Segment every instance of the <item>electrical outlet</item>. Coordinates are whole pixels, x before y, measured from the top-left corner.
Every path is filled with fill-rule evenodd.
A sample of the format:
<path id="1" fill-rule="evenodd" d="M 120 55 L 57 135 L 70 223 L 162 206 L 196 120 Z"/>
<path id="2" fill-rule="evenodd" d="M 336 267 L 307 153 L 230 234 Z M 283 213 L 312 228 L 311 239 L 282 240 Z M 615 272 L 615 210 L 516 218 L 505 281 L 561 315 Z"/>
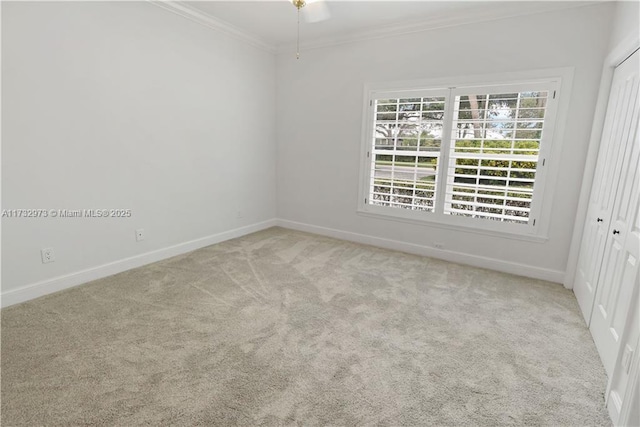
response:
<path id="1" fill-rule="evenodd" d="M 136 241 L 143 241 L 145 238 L 145 234 L 144 229 L 138 229 L 136 230 L 135 231 Z"/>
<path id="2" fill-rule="evenodd" d="M 53 248 L 43 248 L 42 250 L 41 248 L 41 253 L 42 263 L 50 263 L 55 261 L 55 257 Z"/>

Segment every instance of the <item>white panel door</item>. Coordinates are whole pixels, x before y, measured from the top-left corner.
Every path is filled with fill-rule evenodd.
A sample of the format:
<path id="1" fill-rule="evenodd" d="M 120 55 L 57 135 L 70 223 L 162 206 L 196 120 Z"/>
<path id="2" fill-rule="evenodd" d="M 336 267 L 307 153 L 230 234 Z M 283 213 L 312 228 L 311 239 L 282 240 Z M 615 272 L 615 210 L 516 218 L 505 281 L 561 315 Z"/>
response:
<path id="1" fill-rule="evenodd" d="M 614 425 L 635 426 L 640 426 L 640 415 L 637 410 L 640 405 L 640 394 L 638 389 L 640 385 L 640 288 L 637 284 L 632 298 L 630 312 L 625 327 L 625 331 L 621 338 L 621 345 L 614 370 L 607 389 L 607 407 Z"/>
<path id="2" fill-rule="evenodd" d="M 620 341 L 626 325 L 635 288 L 639 285 L 640 242 L 640 148 L 638 86 L 638 65 L 636 52 L 636 61 L 631 63 L 635 71 L 635 77 L 627 81 L 632 88 L 633 106 L 632 113 L 625 122 L 619 124 L 623 129 L 625 152 L 620 171 L 620 179 L 617 187 L 616 196 L 606 242 L 601 270 L 599 275 L 590 329 L 608 375 L 612 374 L 620 346 Z"/>
<path id="3" fill-rule="evenodd" d="M 575 280 L 573 289 L 586 322 L 590 324 L 596 291 L 596 285 L 600 272 L 612 216 L 612 211 L 624 158 L 625 151 L 633 128 L 633 121 L 637 120 L 638 88 L 638 51 L 615 70 L 600 147 L 598 158 L 581 245 Z"/>

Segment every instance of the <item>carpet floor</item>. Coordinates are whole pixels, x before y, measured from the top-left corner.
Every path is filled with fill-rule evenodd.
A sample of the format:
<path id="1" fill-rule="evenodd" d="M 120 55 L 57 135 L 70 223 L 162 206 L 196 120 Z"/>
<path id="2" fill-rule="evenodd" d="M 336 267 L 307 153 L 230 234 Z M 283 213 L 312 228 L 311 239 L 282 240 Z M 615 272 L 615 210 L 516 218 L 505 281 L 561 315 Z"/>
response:
<path id="1" fill-rule="evenodd" d="M 592 426 L 611 425 L 602 399 L 607 379 L 572 292 L 560 285 L 278 228 L 272 228 L 14 306 L 1 311 L 1 425 L 207 425 L 276 426 L 280 425 L 391 426 L 488 426 L 509 425 Z"/>

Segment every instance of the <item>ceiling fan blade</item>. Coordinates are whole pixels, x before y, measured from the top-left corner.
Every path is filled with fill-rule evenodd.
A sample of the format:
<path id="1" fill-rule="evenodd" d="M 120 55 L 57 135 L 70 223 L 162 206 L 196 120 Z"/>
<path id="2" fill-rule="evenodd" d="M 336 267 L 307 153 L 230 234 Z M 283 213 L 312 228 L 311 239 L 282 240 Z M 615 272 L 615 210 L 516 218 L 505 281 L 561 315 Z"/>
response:
<path id="1" fill-rule="evenodd" d="M 320 0 L 316 1 L 310 0 L 302 9 L 303 16 L 306 22 L 311 23 L 321 22 L 330 18 L 330 13 L 329 8 L 325 1 Z"/>

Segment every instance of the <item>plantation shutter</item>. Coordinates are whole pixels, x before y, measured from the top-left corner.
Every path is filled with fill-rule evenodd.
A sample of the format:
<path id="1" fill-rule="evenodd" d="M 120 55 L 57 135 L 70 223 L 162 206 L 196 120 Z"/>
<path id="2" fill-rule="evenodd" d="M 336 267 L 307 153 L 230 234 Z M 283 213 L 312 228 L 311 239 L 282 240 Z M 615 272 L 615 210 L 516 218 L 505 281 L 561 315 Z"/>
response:
<path id="1" fill-rule="evenodd" d="M 433 212 L 435 206 L 437 178 L 439 168 L 445 103 L 445 97 L 441 91 L 406 93 L 401 96 L 386 95 L 382 98 L 372 101 L 374 109 L 374 122 L 372 151 L 367 154 L 371 156 L 371 170 L 369 192 L 369 204 L 374 205 Z"/>
<path id="2" fill-rule="evenodd" d="M 444 214 L 489 219 L 498 221 L 529 224 L 535 180 L 540 161 L 540 147 L 544 132 L 544 121 L 548 100 L 554 94 L 552 90 L 515 91 L 511 89 L 492 90 L 485 88 L 468 88 L 457 90 L 453 99 L 454 105 L 452 117 L 444 207 Z"/>

